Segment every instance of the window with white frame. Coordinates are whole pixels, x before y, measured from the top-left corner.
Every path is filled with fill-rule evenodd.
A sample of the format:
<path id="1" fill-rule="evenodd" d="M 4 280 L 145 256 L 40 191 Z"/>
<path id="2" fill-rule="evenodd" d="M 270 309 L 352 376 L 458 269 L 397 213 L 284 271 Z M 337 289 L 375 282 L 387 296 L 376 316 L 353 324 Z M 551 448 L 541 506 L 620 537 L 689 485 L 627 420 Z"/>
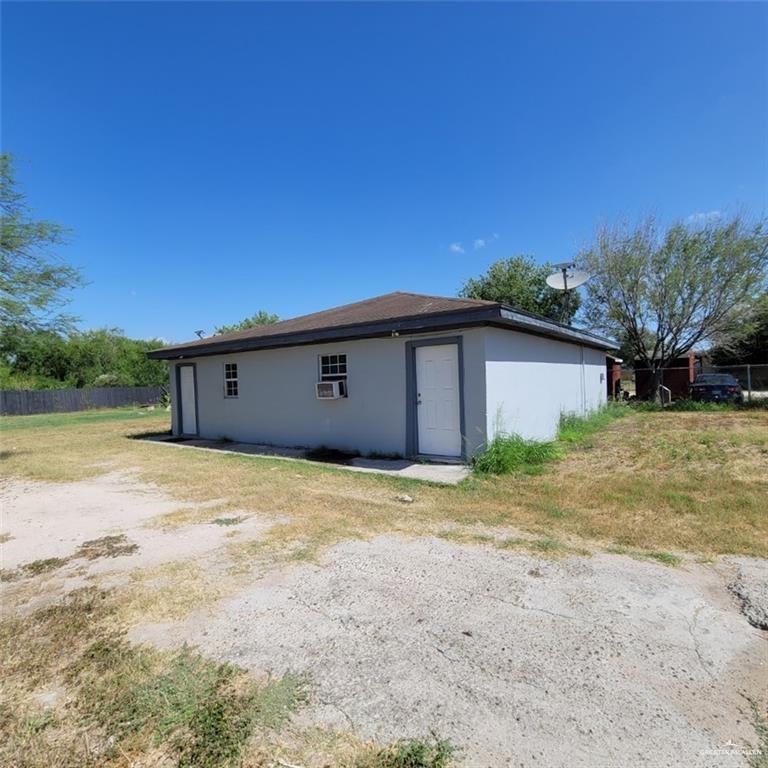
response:
<path id="1" fill-rule="evenodd" d="M 344 396 L 347 396 L 347 354 L 319 355 L 319 365 L 320 381 L 337 381 L 342 382 L 342 391 Z"/>
<path id="2" fill-rule="evenodd" d="M 225 363 L 224 368 L 224 391 L 225 397 L 237 398 L 239 393 L 238 376 L 238 367 L 236 363 Z"/>

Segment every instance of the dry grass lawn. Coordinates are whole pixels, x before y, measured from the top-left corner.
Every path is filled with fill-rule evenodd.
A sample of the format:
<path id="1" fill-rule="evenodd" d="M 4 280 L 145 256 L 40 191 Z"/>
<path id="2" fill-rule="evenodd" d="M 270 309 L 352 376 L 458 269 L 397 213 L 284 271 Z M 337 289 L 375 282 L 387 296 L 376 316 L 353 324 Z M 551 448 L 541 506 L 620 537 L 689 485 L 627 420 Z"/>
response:
<path id="1" fill-rule="evenodd" d="M 272 528 L 259 550 L 269 549 L 296 558 L 312 557 L 319 549 L 351 537 L 364 537 L 387 531 L 409 533 L 475 531 L 478 526 L 512 527 L 555 542 L 653 551 L 683 551 L 708 556 L 733 552 L 768 557 L 768 411 L 704 413 L 637 413 L 618 420 L 583 446 L 569 448 L 566 457 L 538 474 L 486 479 L 471 478 L 456 487 L 440 487 L 393 477 L 352 473 L 327 465 L 182 449 L 131 438 L 168 428 L 168 414 L 139 411 L 115 411 L 56 416 L 7 418 L 1 423 L 3 474 L 52 481 L 78 480 L 118 468 L 132 469 L 183 502 L 217 501 L 218 516 L 248 512 L 286 519 Z M 192 511 L 164 520 L 167 525 L 191 522 L 196 514 Z M 407 506 L 396 499 L 406 490 L 416 500 Z M 247 560 L 251 553 L 247 544 L 240 554 Z"/>

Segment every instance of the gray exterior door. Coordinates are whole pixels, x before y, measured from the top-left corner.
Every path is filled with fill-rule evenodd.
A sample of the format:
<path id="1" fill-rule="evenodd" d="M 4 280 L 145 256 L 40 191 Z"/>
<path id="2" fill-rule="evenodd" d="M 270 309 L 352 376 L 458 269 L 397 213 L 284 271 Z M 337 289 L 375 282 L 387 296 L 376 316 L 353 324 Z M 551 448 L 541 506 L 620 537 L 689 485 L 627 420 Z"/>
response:
<path id="1" fill-rule="evenodd" d="M 178 376 L 178 398 L 180 410 L 180 430 L 182 435 L 198 435 L 197 416 L 197 403 L 195 367 L 190 364 L 177 366 Z"/>

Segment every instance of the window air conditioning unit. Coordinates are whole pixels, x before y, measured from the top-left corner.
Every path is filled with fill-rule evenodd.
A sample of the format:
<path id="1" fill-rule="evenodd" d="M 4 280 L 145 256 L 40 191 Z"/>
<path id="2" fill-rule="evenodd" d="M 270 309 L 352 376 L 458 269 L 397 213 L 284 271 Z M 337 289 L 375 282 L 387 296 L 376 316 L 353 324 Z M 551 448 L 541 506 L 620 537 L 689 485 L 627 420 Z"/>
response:
<path id="1" fill-rule="evenodd" d="M 316 382 L 316 395 L 317 399 L 337 399 L 345 397 L 346 393 L 346 382 L 342 380 L 336 381 L 322 381 Z"/>

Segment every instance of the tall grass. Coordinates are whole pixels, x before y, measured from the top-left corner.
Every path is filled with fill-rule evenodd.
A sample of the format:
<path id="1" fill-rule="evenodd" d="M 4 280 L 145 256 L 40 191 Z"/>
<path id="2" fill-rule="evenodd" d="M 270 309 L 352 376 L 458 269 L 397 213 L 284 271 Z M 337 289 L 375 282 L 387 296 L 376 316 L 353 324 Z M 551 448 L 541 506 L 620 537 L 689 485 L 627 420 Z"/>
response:
<path id="1" fill-rule="evenodd" d="M 580 416 L 573 414 L 561 414 L 557 440 L 563 443 L 570 444 L 583 442 L 596 433 L 602 430 L 618 418 L 628 415 L 629 411 L 626 406 L 618 403 L 608 403 L 600 409 L 585 416 Z"/>
<path id="2" fill-rule="evenodd" d="M 555 460 L 560 457 L 560 450 L 554 442 L 543 442 L 532 440 L 526 440 L 516 434 L 497 434 L 484 451 L 474 458 L 474 470 L 480 474 L 490 474 L 497 475 L 520 471 L 531 473 L 538 471 L 542 465 Z"/>
<path id="3" fill-rule="evenodd" d="M 768 398 L 764 399 L 756 398 L 752 401 L 745 401 L 741 403 L 696 401 L 684 398 L 675 401 L 671 405 L 663 406 L 659 403 L 654 401 L 633 401 L 628 404 L 629 409 L 640 412 L 710 412 L 718 413 L 746 410 L 768 410 Z"/>
<path id="4" fill-rule="evenodd" d="M 599 410 L 585 416 L 566 414 L 561 415 L 557 438 L 553 441 L 527 440 L 518 435 L 499 432 L 483 452 L 476 456 L 473 461 L 474 470 L 479 474 L 498 475 L 519 472 L 534 474 L 541 471 L 543 465 L 557 460 L 562 457 L 567 446 L 585 442 L 589 437 L 603 429 L 615 420 L 631 412 L 625 405 L 610 403 Z"/>
<path id="5" fill-rule="evenodd" d="M 663 406 L 654 402 L 635 402 L 631 404 L 611 402 L 585 416 L 569 413 L 561 414 L 557 436 L 554 442 L 527 440 L 518 435 L 497 431 L 496 437 L 488 444 L 485 450 L 473 459 L 473 467 L 478 474 L 499 475 L 520 472 L 534 474 L 541 471 L 544 465 L 561 458 L 568 447 L 579 445 L 590 447 L 589 439 L 618 419 L 636 412 L 709 412 L 718 413 L 752 408 L 757 409 L 768 408 L 768 401 L 741 405 L 680 400 L 670 406 Z"/>

